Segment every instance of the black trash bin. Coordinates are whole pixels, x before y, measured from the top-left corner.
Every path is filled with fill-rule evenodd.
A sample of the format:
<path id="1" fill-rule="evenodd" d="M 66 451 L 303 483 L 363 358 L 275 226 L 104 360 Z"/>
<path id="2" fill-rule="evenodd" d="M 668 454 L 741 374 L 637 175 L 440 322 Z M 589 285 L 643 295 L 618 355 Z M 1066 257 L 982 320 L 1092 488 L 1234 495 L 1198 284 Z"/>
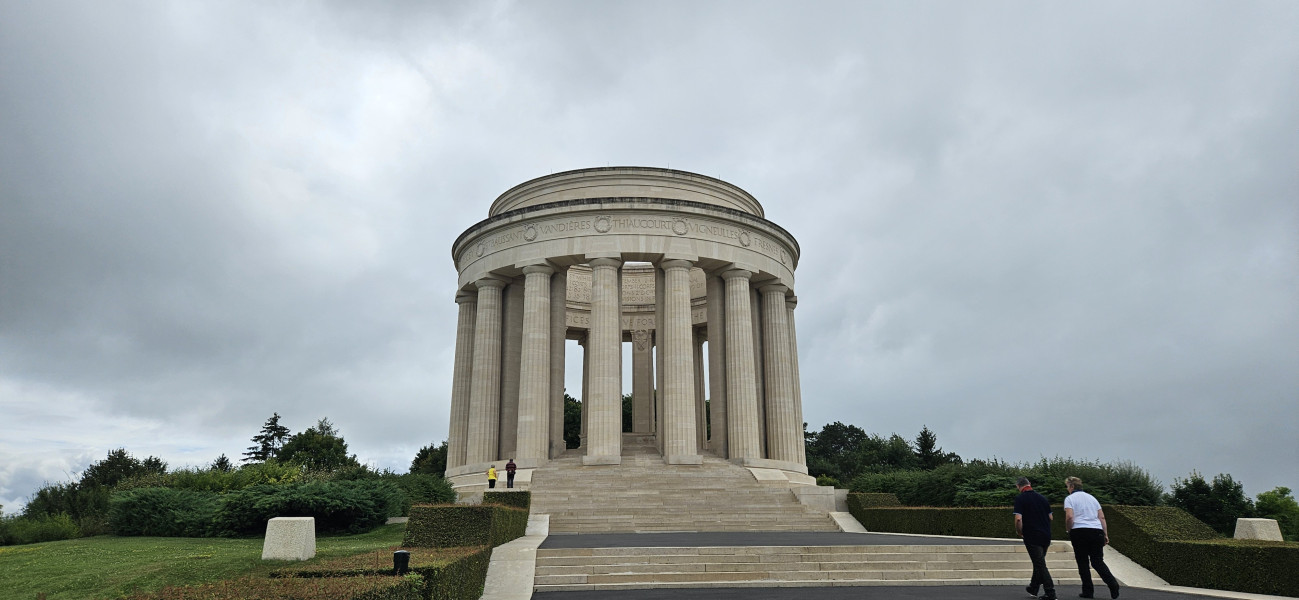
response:
<path id="1" fill-rule="evenodd" d="M 409 571 L 409 565 L 410 555 L 409 551 L 399 550 L 394 552 L 393 558 L 394 570 L 394 574 L 401 575 Z"/>

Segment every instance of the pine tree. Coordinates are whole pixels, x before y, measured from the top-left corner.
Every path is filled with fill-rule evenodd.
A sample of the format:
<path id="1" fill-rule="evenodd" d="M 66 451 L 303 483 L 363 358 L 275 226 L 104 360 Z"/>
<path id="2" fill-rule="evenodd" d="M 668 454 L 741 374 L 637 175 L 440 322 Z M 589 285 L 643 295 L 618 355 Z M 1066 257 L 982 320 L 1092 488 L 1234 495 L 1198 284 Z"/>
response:
<path id="1" fill-rule="evenodd" d="M 223 453 L 216 459 L 212 463 L 209 468 L 215 471 L 229 472 L 233 470 L 233 466 L 227 456 Z"/>
<path id="2" fill-rule="evenodd" d="M 256 445 L 248 447 L 248 452 L 243 453 L 243 462 L 262 462 L 277 457 L 280 449 L 289 433 L 288 428 L 279 424 L 280 416 L 276 411 L 266 422 L 258 435 L 253 436 L 251 440 Z"/>

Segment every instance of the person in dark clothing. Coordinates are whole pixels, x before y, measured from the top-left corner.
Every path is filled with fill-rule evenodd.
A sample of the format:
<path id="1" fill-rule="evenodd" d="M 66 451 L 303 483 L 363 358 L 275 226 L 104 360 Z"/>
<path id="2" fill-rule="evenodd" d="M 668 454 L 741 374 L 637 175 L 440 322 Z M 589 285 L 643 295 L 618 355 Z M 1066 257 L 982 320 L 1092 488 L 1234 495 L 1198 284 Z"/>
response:
<path id="1" fill-rule="evenodd" d="M 1082 480 L 1077 477 L 1070 477 L 1065 480 L 1069 493 L 1064 503 L 1065 517 L 1065 528 L 1069 535 L 1073 547 L 1082 585 L 1081 598 L 1094 598 L 1094 584 L 1090 573 L 1093 567 L 1108 587 L 1112 599 L 1119 597 L 1120 587 L 1118 582 L 1104 562 L 1103 553 L 1104 546 L 1109 543 L 1107 523 L 1102 509 L 1099 503 L 1093 496 L 1082 490 Z"/>
<path id="2" fill-rule="evenodd" d="M 1053 581 L 1046 564 L 1045 555 L 1051 543 L 1051 530 L 1052 514 L 1050 505 L 1046 498 L 1033 490 L 1030 481 L 1025 477 L 1019 477 L 1016 485 L 1020 492 L 1014 502 L 1014 519 L 1016 531 L 1022 538 L 1033 565 L 1033 572 L 1031 580 L 1025 591 L 1036 597 L 1040 585 L 1043 590 L 1042 600 L 1053 600 L 1057 598 Z"/>
<path id="3" fill-rule="evenodd" d="M 511 457 L 508 461 L 505 468 L 507 473 L 507 488 L 513 488 L 514 480 L 517 468 L 516 464 Z"/>

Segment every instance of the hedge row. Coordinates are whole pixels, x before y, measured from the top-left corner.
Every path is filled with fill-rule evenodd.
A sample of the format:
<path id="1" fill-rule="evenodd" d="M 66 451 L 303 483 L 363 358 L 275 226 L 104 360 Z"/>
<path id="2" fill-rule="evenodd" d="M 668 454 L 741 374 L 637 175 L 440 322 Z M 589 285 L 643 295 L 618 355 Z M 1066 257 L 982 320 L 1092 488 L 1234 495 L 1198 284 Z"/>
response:
<path id="1" fill-rule="evenodd" d="M 1117 550 L 1173 585 L 1276 595 L 1299 596 L 1299 577 L 1285 575 L 1299 572 L 1299 544 L 1222 539 L 1206 525 L 1180 509 L 1171 507 L 1121 506 L 1110 505 L 1105 510 L 1111 543 Z M 849 511 L 869 531 L 971 537 L 1016 538 L 1011 508 L 869 507 L 861 494 L 849 494 Z M 1062 507 L 1053 507 L 1053 539 L 1067 540 Z"/>
<path id="2" fill-rule="evenodd" d="M 484 504 L 475 506 L 457 505 L 417 505 L 412 507 L 403 542 L 404 547 L 421 547 L 496 546 L 525 535 L 529 511 L 498 505 Z"/>
<path id="3" fill-rule="evenodd" d="M 472 600 L 481 597 L 493 548 L 486 546 L 469 549 L 467 553 L 448 561 L 446 556 L 435 553 L 414 551 L 410 557 L 410 569 L 422 578 L 424 590 L 423 598 L 435 600 Z M 393 568 L 368 566 L 357 564 L 356 557 L 344 559 L 320 565 L 294 566 L 272 572 L 271 576 L 277 578 L 340 578 L 391 575 Z"/>
<path id="4" fill-rule="evenodd" d="M 1105 509 L 1112 543 L 1121 552 L 1171 584 L 1185 586 L 1274 595 L 1299 596 L 1299 577 L 1292 575 L 1299 572 L 1299 544 L 1293 543 L 1224 539 L 1206 525 L 1180 509 L 1169 507 L 1143 507 L 1113 506 Z"/>
<path id="5" fill-rule="evenodd" d="M 272 598 L 284 600 L 421 600 L 428 597 L 425 593 L 425 580 L 421 574 L 413 573 L 403 577 L 378 576 L 336 578 L 287 578 L 273 579 L 250 577 L 221 581 L 202 585 L 169 587 L 155 592 L 132 595 L 126 600 L 242 600 L 250 598 Z"/>
<path id="6" fill-rule="evenodd" d="M 530 501 L 531 497 L 529 491 L 519 490 L 517 491 L 488 491 L 484 493 L 482 504 L 495 504 L 517 508 L 525 510 L 530 510 Z"/>
<path id="7" fill-rule="evenodd" d="M 887 493 L 849 493 L 847 496 L 847 504 L 851 513 L 854 506 L 858 509 L 871 508 L 894 507 L 900 507 L 901 503 L 895 494 Z"/>
<path id="8" fill-rule="evenodd" d="M 384 524 L 389 516 L 400 513 L 409 501 L 405 493 L 393 482 L 371 479 L 347 481 L 321 481 L 275 485 L 260 485 L 220 495 L 210 492 L 163 488 L 138 488 L 114 494 L 109 502 L 108 521 L 113 533 L 126 536 L 137 535 L 177 537 L 241 536 L 263 534 L 269 519 L 276 517 L 315 517 L 317 533 L 345 532 L 362 533 Z"/>

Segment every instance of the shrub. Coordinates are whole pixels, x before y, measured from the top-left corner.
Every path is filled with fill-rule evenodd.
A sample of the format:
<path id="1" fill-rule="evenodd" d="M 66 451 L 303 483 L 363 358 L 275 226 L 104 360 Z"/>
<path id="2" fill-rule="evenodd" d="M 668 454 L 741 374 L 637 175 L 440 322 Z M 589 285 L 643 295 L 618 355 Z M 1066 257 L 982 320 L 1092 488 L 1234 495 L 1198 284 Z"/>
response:
<path id="1" fill-rule="evenodd" d="M 1209 483 L 1198 473 L 1193 472 L 1186 480 L 1175 480 L 1167 504 L 1183 509 L 1221 534 L 1229 536 L 1233 534 L 1237 518 L 1254 516 L 1254 504 L 1245 496 L 1242 485 L 1227 474 L 1219 474 Z"/>
<path id="2" fill-rule="evenodd" d="M 409 547 L 448 547 L 488 545 L 493 547 L 525 535 L 529 512 L 515 508 L 489 504 L 475 506 L 457 505 L 417 505 L 412 507 L 410 520 L 407 524 L 403 545 Z"/>
<path id="3" fill-rule="evenodd" d="M 1115 506 L 1105 508 L 1112 542 L 1118 550 L 1171 584 L 1264 594 L 1299 596 L 1299 578 L 1283 574 L 1299 572 L 1299 544 L 1291 543 L 1222 539 L 1209 527 L 1181 509 L 1173 507 L 1146 507 Z"/>
<path id="4" fill-rule="evenodd" d="M 508 506 L 525 510 L 530 510 L 530 501 L 531 497 L 529 491 L 488 491 L 484 493 L 482 504 L 495 504 L 504 506 Z"/>
<path id="5" fill-rule="evenodd" d="M 25 507 L 22 514 L 29 519 L 35 519 L 65 514 L 75 522 L 85 535 L 94 535 L 105 531 L 104 525 L 110 494 L 110 489 L 97 485 L 85 485 L 76 481 L 62 484 L 48 484 L 37 490 Z"/>
<path id="6" fill-rule="evenodd" d="M 220 497 L 216 493 L 156 487 L 136 489 L 115 493 L 111 499 L 108 514 L 108 524 L 114 534 L 125 536 L 201 537 L 212 535 L 210 529 L 221 503 Z"/>
<path id="7" fill-rule="evenodd" d="M 150 593 L 144 593 L 128 596 L 126 600 L 241 600 L 249 598 L 273 598 L 287 600 L 419 600 L 424 598 L 424 578 L 417 572 L 402 577 L 380 576 L 333 578 L 309 578 L 275 579 L 248 577 L 192 586 L 174 586 Z"/>
<path id="8" fill-rule="evenodd" d="M 886 493 L 848 493 L 846 501 L 850 512 L 866 508 L 885 507 L 899 507 L 901 504 L 895 495 Z"/>
<path id="9" fill-rule="evenodd" d="M 361 533 L 383 525 L 391 514 L 400 513 L 400 506 L 406 497 L 395 484 L 379 480 L 359 480 L 277 485 L 260 485 L 226 494 L 214 519 L 213 530 L 218 535 L 232 536 L 261 534 L 271 517 L 315 517 L 317 532 L 334 532 Z"/>
<path id="10" fill-rule="evenodd" d="M 990 474 L 955 486 L 954 501 L 955 506 L 978 507 L 1012 506 L 1019 491 L 1015 488 L 1016 478 L 1003 475 Z"/>
<path id="11" fill-rule="evenodd" d="M 1067 493 L 1063 480 L 1070 475 L 1083 478 L 1086 490 L 1104 504 L 1156 505 L 1161 500 L 1162 486 L 1144 471 L 1130 463 L 1100 463 L 1056 457 L 1031 464 L 1011 464 L 998 461 L 972 461 L 968 463 L 943 465 L 931 471 L 907 470 L 863 474 L 854 479 L 849 486 L 853 492 L 874 492 L 893 493 L 907 506 L 984 506 L 1009 504 L 1015 495 L 1014 480 L 1020 476 L 1027 476 L 1034 484 L 1035 489 L 1052 501 L 1062 502 Z M 1005 483 L 1000 489 L 997 483 Z"/>
<path id="12" fill-rule="evenodd" d="M 58 514 L 53 516 L 45 515 L 34 517 L 13 516 L 9 517 L 0 517 L 0 545 L 19 545 L 76 538 L 81 536 L 80 528 L 68 514 Z"/>
<path id="13" fill-rule="evenodd" d="M 877 508 L 856 507 L 850 502 L 849 506 L 851 514 L 869 531 L 970 537 L 1017 538 L 1012 510 L 1010 506 L 993 508 L 957 508 L 915 507 Z M 1063 527 L 1064 517 L 1062 508 L 1055 506 L 1052 533 L 1053 539 L 1068 539 Z"/>
<path id="14" fill-rule="evenodd" d="M 831 476 L 822 474 L 816 476 L 816 485 L 819 486 L 838 488 L 842 487 L 842 486 L 838 479 Z"/>

